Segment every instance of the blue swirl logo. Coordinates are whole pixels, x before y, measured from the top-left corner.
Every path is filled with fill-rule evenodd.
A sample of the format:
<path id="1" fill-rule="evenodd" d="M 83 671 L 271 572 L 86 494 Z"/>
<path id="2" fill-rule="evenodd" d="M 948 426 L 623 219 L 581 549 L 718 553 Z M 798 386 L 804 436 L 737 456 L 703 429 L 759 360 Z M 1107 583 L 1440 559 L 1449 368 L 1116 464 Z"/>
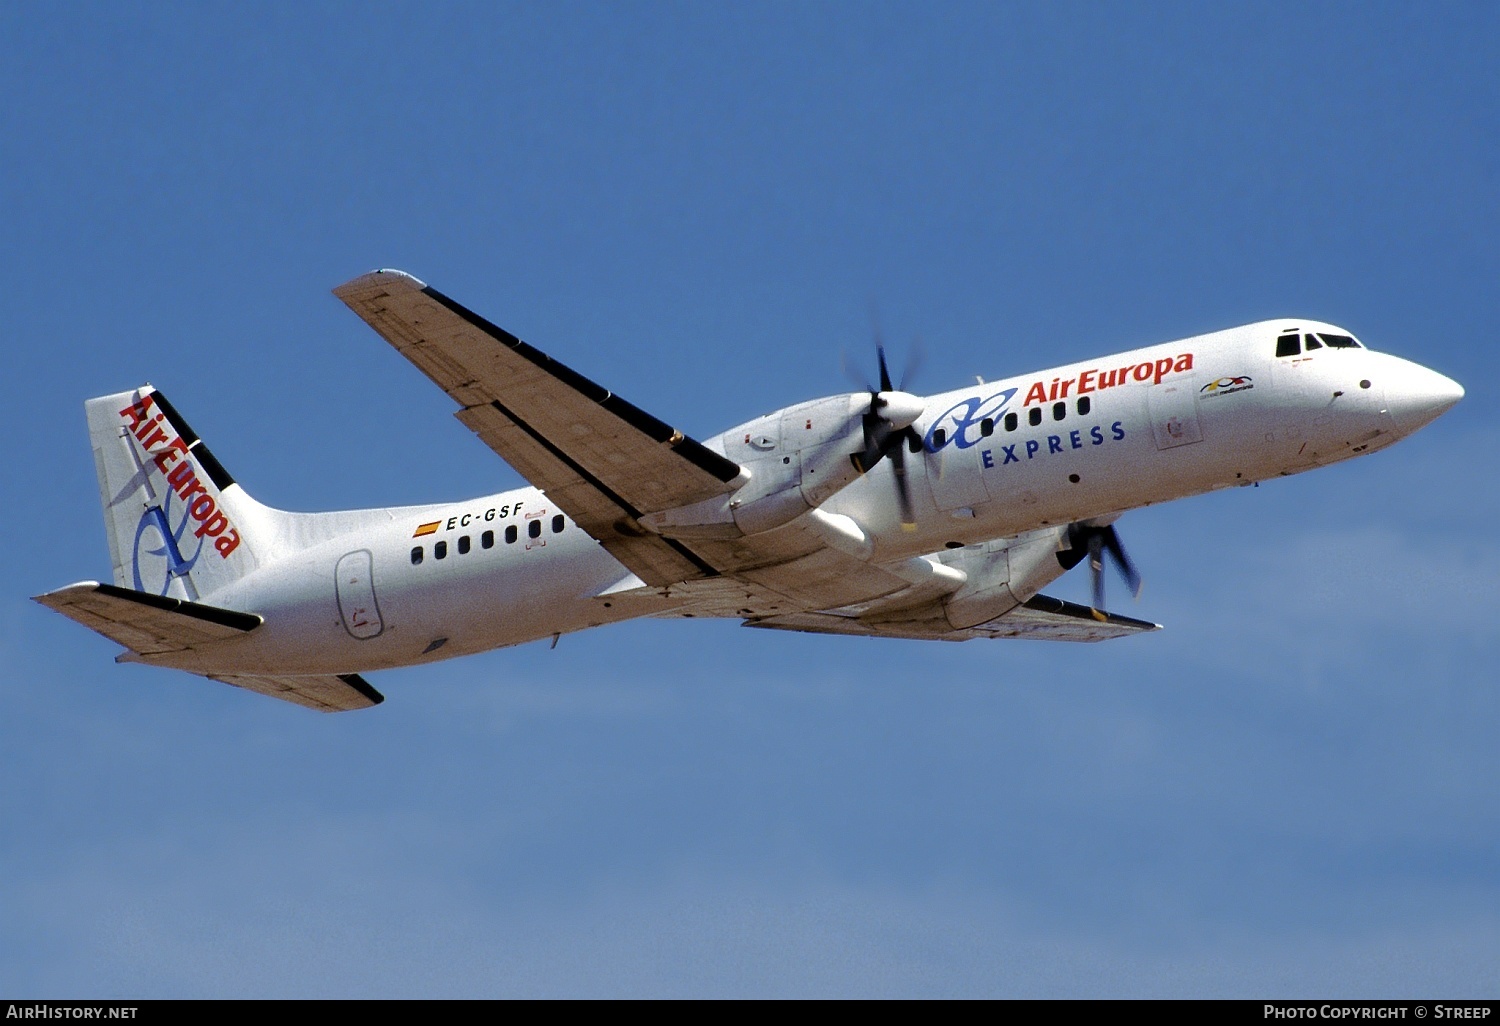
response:
<path id="1" fill-rule="evenodd" d="M 977 445 L 983 436 L 982 423 L 987 419 L 996 420 L 1017 392 L 1017 388 L 1012 387 L 996 393 L 986 398 L 972 397 L 960 401 L 935 419 L 930 426 L 924 439 L 926 451 L 934 453 L 951 444 L 962 450 Z M 936 437 L 941 430 L 941 441 Z"/>
<path id="2" fill-rule="evenodd" d="M 135 535 L 132 560 L 134 590 L 165 596 L 173 579 L 187 575 L 196 563 L 202 551 L 204 539 L 199 536 L 197 547 L 189 558 L 183 558 L 180 545 L 189 521 L 189 513 L 185 503 L 175 527 L 170 524 L 173 490 L 167 488 L 162 506 L 148 506 L 139 520 Z M 145 577 L 151 580 L 151 588 L 146 587 Z"/>

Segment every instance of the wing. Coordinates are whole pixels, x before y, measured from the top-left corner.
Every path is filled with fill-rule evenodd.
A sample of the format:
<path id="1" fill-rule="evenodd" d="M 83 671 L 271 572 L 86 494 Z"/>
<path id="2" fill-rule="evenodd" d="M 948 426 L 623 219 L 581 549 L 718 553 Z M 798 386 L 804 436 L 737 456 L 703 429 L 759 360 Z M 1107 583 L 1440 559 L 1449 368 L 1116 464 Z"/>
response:
<path id="1" fill-rule="evenodd" d="M 744 621 L 744 626 L 805 632 L 928 640 L 963 641 L 979 638 L 1015 638 L 1083 642 L 1095 642 L 1160 629 L 1160 625 L 1107 612 L 1103 621 L 1096 619 L 1088 607 L 1043 595 L 1037 595 L 1024 604 L 989 622 L 965 629 L 954 629 L 935 604 L 925 617 L 915 610 L 910 618 L 894 621 L 869 621 L 854 617 L 814 612 L 795 613 Z"/>
<path id="2" fill-rule="evenodd" d="M 383 269 L 357 278 L 333 290 L 335 294 L 460 405 L 458 418 L 648 585 L 659 586 L 717 574 L 716 567 L 684 544 L 649 533 L 637 521 L 643 514 L 696 503 L 734 490 L 741 481 L 741 468 L 405 273 Z"/>

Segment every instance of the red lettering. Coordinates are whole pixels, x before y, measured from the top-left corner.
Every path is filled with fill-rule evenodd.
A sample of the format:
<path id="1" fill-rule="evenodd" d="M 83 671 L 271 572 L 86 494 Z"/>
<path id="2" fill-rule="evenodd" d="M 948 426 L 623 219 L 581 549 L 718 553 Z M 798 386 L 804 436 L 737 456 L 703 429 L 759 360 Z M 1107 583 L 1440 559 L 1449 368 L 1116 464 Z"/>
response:
<path id="1" fill-rule="evenodd" d="M 190 481 L 195 480 L 191 463 L 184 461 L 173 468 L 167 476 L 167 485 L 180 494 Z"/>
<path id="2" fill-rule="evenodd" d="M 1098 373 L 1094 370 L 1085 370 L 1080 376 L 1078 380 L 1078 394 L 1082 395 L 1096 390 L 1091 386 L 1091 379 Z"/>
<path id="3" fill-rule="evenodd" d="M 182 499 L 187 500 L 196 493 L 204 493 L 206 496 L 206 490 L 202 484 L 196 476 L 191 476 L 191 464 L 186 462 L 181 465 L 189 468 L 190 477 L 186 484 L 178 489 L 178 494 Z"/>
<path id="4" fill-rule="evenodd" d="M 1070 388 L 1073 383 L 1072 379 L 1066 379 L 1061 382 L 1060 391 L 1060 398 L 1066 398 Z"/>
<path id="5" fill-rule="evenodd" d="M 189 447 L 179 438 L 174 438 L 166 448 L 153 454 L 156 465 L 163 474 L 167 473 L 167 466 L 178 458 L 178 453 L 186 455 Z"/>
<path id="6" fill-rule="evenodd" d="M 1053 400 L 1057 399 L 1058 379 L 1054 378 L 1051 383 L 1050 391 L 1048 397 L 1049 400 Z"/>
<path id="7" fill-rule="evenodd" d="M 120 416 L 130 418 L 128 429 L 133 432 L 140 423 L 147 417 L 147 413 L 154 402 L 153 395 L 148 394 L 130 406 L 118 412 Z"/>
<path id="8" fill-rule="evenodd" d="M 226 534 L 215 539 L 214 546 L 222 558 L 227 558 L 241 542 L 236 529 L 230 527 Z"/>
<path id="9" fill-rule="evenodd" d="M 134 429 L 136 437 L 143 440 L 151 429 L 157 426 L 163 418 L 164 414 L 159 413 L 149 421 L 142 423 Z"/>
<path id="10" fill-rule="evenodd" d="M 1045 402 L 1047 399 L 1046 391 L 1041 381 L 1037 381 L 1030 387 L 1022 406 L 1028 406 L 1035 402 Z"/>
<path id="11" fill-rule="evenodd" d="M 1165 374 L 1172 370 L 1173 360 L 1170 356 L 1157 360 L 1155 367 L 1155 383 L 1160 384 Z"/>
<path id="12" fill-rule="evenodd" d="M 1098 387 L 1101 390 L 1113 387 L 1117 384 L 1117 376 L 1119 372 L 1112 370 L 1102 373 L 1100 379 Z"/>
<path id="13" fill-rule="evenodd" d="M 215 511 L 203 521 L 201 525 L 194 533 L 196 537 L 213 536 L 221 535 L 228 525 L 228 520 L 221 512 Z"/>
<path id="14" fill-rule="evenodd" d="M 1174 372 L 1181 372 L 1191 370 L 1193 366 L 1193 358 L 1192 354 L 1184 354 L 1178 358 L 1174 368 Z"/>
<path id="15" fill-rule="evenodd" d="M 1136 381 L 1148 381 L 1152 376 L 1154 369 L 1153 365 L 1148 362 L 1136 365 L 1133 370 L 1133 375 Z"/>
<path id="16" fill-rule="evenodd" d="M 158 426 L 150 436 L 143 441 L 143 447 L 149 450 L 155 445 L 160 442 L 166 441 L 167 435 Z"/>
<path id="17" fill-rule="evenodd" d="M 190 504 L 189 511 L 194 518 L 200 521 L 206 520 L 216 509 L 216 505 L 212 497 L 204 493 Z"/>

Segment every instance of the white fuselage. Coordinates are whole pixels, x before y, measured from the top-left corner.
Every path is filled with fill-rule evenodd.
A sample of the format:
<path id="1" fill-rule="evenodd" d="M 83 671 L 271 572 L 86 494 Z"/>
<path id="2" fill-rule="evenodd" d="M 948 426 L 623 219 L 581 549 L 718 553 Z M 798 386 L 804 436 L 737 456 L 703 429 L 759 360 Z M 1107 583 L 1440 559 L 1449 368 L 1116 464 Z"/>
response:
<path id="1" fill-rule="evenodd" d="M 902 530 L 889 458 L 821 504 L 821 510 L 851 518 L 873 542 L 872 563 L 888 562 L 1092 518 L 1108 518 L 1128 509 L 1301 471 L 1381 448 L 1425 424 L 1458 398 L 1452 382 L 1413 363 L 1355 346 L 1277 357 L 1276 337 L 1289 324 L 1307 332 L 1342 330 L 1307 321 L 1276 321 L 1243 327 L 934 395 L 914 425 L 925 441 L 924 452 L 906 457 L 916 529 Z M 692 597 L 646 587 L 535 488 L 523 488 L 466 502 L 322 516 L 344 518 L 350 529 L 270 560 L 214 597 L 215 604 L 261 614 L 264 628 L 214 647 L 148 660 L 185 669 L 258 673 L 342 673 L 413 664 L 516 644 L 644 615 L 690 615 Z M 797 458 L 797 406 L 711 438 L 704 444 L 746 467 Z"/>

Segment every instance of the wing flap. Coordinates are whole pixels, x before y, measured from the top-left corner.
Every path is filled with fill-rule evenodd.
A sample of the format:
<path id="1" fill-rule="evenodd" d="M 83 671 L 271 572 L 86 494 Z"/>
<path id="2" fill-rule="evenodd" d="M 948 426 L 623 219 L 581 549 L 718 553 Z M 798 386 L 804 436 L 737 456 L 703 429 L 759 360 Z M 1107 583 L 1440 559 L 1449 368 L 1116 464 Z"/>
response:
<path id="1" fill-rule="evenodd" d="M 203 604 L 144 593 L 97 582 L 81 582 L 34 598 L 36 602 L 55 610 L 140 655 L 155 655 L 194 649 L 238 637 L 258 627 L 263 621 L 260 616 Z"/>
<path id="2" fill-rule="evenodd" d="M 1039 594 L 1021 606 L 974 629 L 985 632 L 985 636 L 1079 642 L 1095 642 L 1160 630 L 1160 624 L 1106 612 L 1102 621 L 1096 618 L 1089 607 Z"/>
<path id="3" fill-rule="evenodd" d="M 410 276 L 398 271 L 375 271 L 334 289 L 335 294 L 460 405 L 459 419 L 647 583 L 660 586 L 717 572 L 683 545 L 644 533 L 635 522 L 642 514 L 687 505 L 727 493 L 741 474 L 740 467 Z"/>
<path id="4" fill-rule="evenodd" d="M 938 602 L 914 611 L 910 618 L 896 621 L 868 621 L 852 616 L 813 612 L 800 612 L 743 621 L 743 626 L 814 633 L 899 638 L 914 640 L 964 641 L 979 638 L 1012 638 L 1080 642 L 1095 642 L 1161 629 L 1159 624 L 1105 612 L 1103 621 L 1096 619 L 1088 607 L 1043 595 L 1037 595 L 1026 603 L 995 619 L 968 629 L 955 629 L 947 621 Z"/>

